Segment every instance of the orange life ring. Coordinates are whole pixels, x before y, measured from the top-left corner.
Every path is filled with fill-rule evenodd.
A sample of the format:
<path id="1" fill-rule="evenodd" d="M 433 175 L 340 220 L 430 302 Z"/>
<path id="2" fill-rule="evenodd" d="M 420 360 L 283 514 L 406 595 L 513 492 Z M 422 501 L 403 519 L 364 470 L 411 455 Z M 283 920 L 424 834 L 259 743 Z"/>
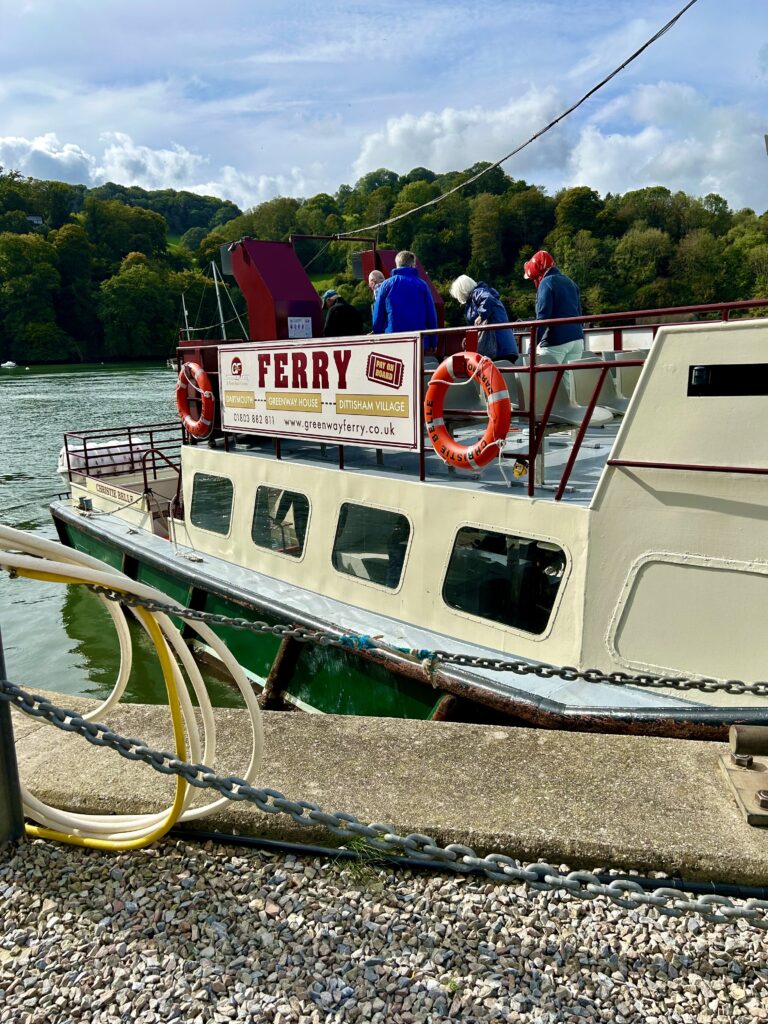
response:
<path id="1" fill-rule="evenodd" d="M 474 352 L 461 352 L 444 360 L 433 374 L 425 396 L 424 411 L 427 431 L 437 454 L 447 463 L 462 469 L 471 470 L 485 466 L 495 457 L 508 432 L 511 422 L 511 401 L 503 376 L 491 359 Z M 489 421 L 484 436 L 472 446 L 463 446 L 455 441 L 448 431 L 443 418 L 443 410 L 447 387 L 457 379 L 454 360 L 462 360 L 468 376 L 472 376 L 480 383 L 485 395 Z"/>
<path id="2" fill-rule="evenodd" d="M 176 387 L 176 403 L 184 427 L 188 433 L 197 438 L 206 438 L 212 429 L 214 417 L 215 403 L 210 380 L 205 370 L 198 364 L 194 362 L 182 363 Z M 194 381 L 194 385 L 200 394 L 201 408 L 199 418 L 193 418 L 189 410 L 188 387 L 190 383 L 190 373 Z"/>

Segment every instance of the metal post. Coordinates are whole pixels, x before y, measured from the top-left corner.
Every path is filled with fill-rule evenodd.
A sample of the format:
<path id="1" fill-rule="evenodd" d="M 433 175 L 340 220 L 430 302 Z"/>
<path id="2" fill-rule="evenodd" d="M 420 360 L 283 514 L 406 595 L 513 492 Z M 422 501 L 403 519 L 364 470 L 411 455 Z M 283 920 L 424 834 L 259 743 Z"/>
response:
<path id="1" fill-rule="evenodd" d="M 15 841 L 23 835 L 24 826 L 16 754 L 11 717 L 11 706 L 4 700 L 0 700 L 0 843 Z M 0 680 L 7 682 L 1 634 L 0 635 Z"/>
<path id="2" fill-rule="evenodd" d="M 535 492 L 535 460 L 537 452 L 536 421 L 536 363 L 537 329 L 534 324 L 531 328 L 529 347 L 529 372 L 530 376 L 529 391 L 529 442 L 528 475 L 527 488 L 528 496 L 532 498 Z"/>

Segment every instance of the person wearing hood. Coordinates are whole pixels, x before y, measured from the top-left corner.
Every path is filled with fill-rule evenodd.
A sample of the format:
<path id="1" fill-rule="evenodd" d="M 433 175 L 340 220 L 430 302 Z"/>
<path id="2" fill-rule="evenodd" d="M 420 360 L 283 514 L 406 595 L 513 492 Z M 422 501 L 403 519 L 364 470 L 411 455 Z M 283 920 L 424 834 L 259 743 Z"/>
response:
<path id="1" fill-rule="evenodd" d="M 477 327 L 497 323 L 509 323 L 510 318 L 500 298 L 498 291 L 483 282 L 477 282 L 464 273 L 455 279 L 450 288 L 450 293 L 455 300 L 465 306 L 465 315 L 467 323 Z M 503 359 L 516 362 L 519 355 L 513 328 L 508 327 L 492 330 L 484 330 L 480 332 L 478 340 L 478 353 L 493 359 Z"/>
<path id="2" fill-rule="evenodd" d="M 582 316 L 579 287 L 557 268 L 553 257 L 546 250 L 540 250 L 524 264 L 524 278 L 533 281 L 536 288 L 536 319 L 543 320 Z M 578 359 L 584 352 L 584 335 L 581 323 L 547 325 L 537 332 L 537 352 L 550 354 L 561 363 Z"/>
<path id="3" fill-rule="evenodd" d="M 364 327 L 362 317 L 356 308 L 347 303 L 334 289 L 328 289 L 323 294 L 321 299 L 324 316 L 323 337 L 335 337 L 364 335 Z"/>

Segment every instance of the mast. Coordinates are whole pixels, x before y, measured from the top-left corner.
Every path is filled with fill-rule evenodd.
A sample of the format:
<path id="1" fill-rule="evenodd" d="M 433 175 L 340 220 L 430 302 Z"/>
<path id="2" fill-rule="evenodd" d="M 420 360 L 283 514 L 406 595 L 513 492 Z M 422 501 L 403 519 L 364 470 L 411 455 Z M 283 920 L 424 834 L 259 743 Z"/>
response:
<path id="1" fill-rule="evenodd" d="M 181 299 L 184 322 L 184 332 L 187 340 L 189 340 L 190 335 L 190 331 L 188 317 L 188 313 L 185 301 L 185 293 L 182 293 Z"/>
<path id="2" fill-rule="evenodd" d="M 211 265 L 212 269 L 215 288 L 221 328 L 223 340 L 227 340 L 226 328 L 225 323 L 219 288 L 219 282 L 218 273 L 215 262 L 212 261 Z"/>

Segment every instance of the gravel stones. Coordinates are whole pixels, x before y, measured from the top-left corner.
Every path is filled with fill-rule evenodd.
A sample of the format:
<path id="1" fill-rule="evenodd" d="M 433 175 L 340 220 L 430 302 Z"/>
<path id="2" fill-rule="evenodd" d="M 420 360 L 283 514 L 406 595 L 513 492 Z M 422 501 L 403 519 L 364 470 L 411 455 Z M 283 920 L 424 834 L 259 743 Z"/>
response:
<path id="1" fill-rule="evenodd" d="M 585 903 L 550 893 L 529 893 L 481 879 L 417 873 L 329 859 L 311 859 L 173 840 L 147 850 L 115 855 L 32 840 L 0 851 L 0 1024 L 207 1024 L 249 1022 L 280 1024 L 424 1024 L 446 1020 L 524 1024 L 608 1021 L 618 1024 L 704 1024 L 728 1020 L 740 1024 L 768 1020 L 768 938 L 741 922 L 720 925 L 665 918 L 648 909 L 626 912 L 601 899 Z"/>

